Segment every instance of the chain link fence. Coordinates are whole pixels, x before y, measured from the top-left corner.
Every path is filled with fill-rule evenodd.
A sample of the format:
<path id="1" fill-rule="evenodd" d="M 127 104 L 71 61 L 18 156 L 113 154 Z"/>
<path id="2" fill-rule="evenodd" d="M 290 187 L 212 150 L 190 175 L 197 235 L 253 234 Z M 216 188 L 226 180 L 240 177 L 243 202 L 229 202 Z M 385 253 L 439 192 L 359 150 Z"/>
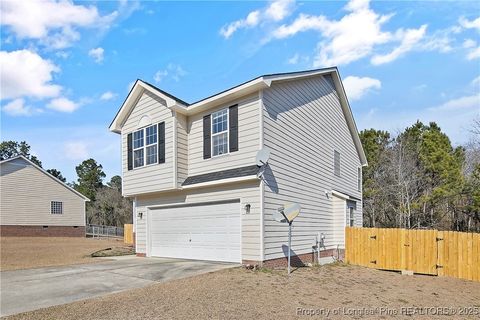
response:
<path id="1" fill-rule="evenodd" d="M 99 225 L 87 224 L 86 227 L 86 234 L 87 236 L 98 237 L 123 237 L 124 235 L 124 228 L 120 227 L 110 226 Z"/>

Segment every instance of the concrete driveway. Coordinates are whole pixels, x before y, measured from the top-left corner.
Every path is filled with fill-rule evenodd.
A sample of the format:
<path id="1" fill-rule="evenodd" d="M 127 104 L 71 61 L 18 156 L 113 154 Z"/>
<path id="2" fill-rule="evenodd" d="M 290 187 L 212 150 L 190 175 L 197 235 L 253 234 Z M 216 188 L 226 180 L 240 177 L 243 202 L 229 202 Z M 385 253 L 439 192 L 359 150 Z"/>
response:
<path id="1" fill-rule="evenodd" d="M 232 264 L 202 261 L 156 258 L 142 258 L 131 256 L 126 257 L 110 258 L 101 263 L 11 271 L 0 272 L 1 290 L 0 316 L 5 316 L 71 302 L 134 288 L 139 288 L 152 284 L 191 276 L 236 266 Z"/>

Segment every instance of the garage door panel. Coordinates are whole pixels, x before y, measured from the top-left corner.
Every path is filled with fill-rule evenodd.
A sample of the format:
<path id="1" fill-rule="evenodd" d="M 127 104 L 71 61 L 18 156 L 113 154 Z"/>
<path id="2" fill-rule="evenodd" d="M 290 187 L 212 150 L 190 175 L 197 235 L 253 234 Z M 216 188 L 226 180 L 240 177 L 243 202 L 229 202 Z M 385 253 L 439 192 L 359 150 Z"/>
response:
<path id="1" fill-rule="evenodd" d="M 166 208 L 150 210 L 150 217 L 149 224 L 151 249 L 149 253 L 153 256 L 192 259 L 237 262 L 241 262 L 241 228 L 240 205 L 237 201 L 232 203 L 225 203 Z"/>

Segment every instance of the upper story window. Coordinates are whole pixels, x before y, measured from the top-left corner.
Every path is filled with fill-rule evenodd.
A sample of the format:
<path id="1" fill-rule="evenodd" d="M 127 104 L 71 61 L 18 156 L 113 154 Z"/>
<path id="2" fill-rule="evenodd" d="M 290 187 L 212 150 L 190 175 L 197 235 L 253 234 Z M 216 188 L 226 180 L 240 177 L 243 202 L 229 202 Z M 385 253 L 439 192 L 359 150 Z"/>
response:
<path id="1" fill-rule="evenodd" d="M 146 165 L 157 163 L 157 143 L 158 139 L 157 130 L 157 125 L 153 125 L 134 132 L 133 135 L 133 156 L 134 168 L 140 167 Z"/>
<path id="2" fill-rule="evenodd" d="M 362 168 L 360 167 L 358 167 L 357 176 L 357 185 L 358 191 L 361 191 L 362 185 Z"/>
<path id="3" fill-rule="evenodd" d="M 334 150 L 334 173 L 336 176 L 340 176 L 340 153 L 338 151 Z"/>
<path id="4" fill-rule="evenodd" d="M 228 147 L 229 149 L 228 116 L 228 109 L 223 109 L 212 114 L 212 128 L 211 132 L 212 132 L 211 136 L 212 140 L 212 152 L 213 156 L 221 155 L 229 152 Z"/>
<path id="5" fill-rule="evenodd" d="M 57 201 L 51 201 L 51 214 L 63 214 L 63 202 Z"/>

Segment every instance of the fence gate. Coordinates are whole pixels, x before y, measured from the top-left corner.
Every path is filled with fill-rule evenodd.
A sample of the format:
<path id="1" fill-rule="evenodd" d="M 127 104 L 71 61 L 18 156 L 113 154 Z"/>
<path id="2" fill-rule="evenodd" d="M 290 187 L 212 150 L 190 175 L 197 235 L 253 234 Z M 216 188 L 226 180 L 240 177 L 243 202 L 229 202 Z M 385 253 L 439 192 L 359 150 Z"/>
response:
<path id="1" fill-rule="evenodd" d="M 392 270 L 410 270 L 416 273 L 444 276 L 449 276 L 476 281 L 480 281 L 480 234 L 448 231 L 368 228 L 347 227 L 345 233 L 345 258 L 348 263 L 379 269 Z"/>

